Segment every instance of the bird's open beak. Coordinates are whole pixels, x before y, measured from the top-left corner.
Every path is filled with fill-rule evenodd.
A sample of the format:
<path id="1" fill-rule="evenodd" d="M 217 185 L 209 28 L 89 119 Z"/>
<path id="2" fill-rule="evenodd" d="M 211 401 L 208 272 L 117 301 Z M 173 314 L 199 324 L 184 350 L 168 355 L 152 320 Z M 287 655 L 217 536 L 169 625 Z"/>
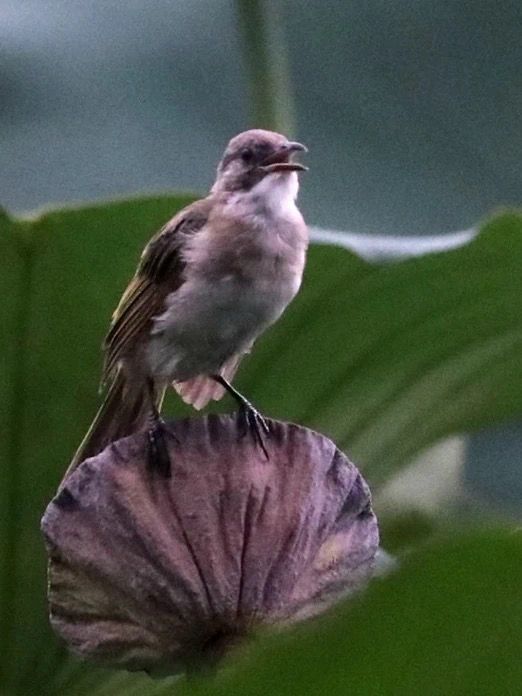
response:
<path id="1" fill-rule="evenodd" d="M 293 141 L 289 141 L 277 151 L 265 159 L 259 167 L 263 172 L 268 173 L 291 171 L 306 171 L 309 169 L 301 163 L 292 161 L 292 155 L 297 152 L 307 152 L 307 147 L 298 142 Z"/>

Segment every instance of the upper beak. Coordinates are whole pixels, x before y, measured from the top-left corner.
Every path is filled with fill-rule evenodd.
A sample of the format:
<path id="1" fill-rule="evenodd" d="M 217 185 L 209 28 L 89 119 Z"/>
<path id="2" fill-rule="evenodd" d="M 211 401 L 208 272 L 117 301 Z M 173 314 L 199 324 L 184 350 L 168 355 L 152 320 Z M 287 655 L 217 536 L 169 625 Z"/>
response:
<path id="1" fill-rule="evenodd" d="M 288 151 L 293 152 L 301 151 L 307 153 L 308 149 L 305 145 L 295 141 L 289 141 L 286 146 L 285 146 Z"/>
<path id="2" fill-rule="evenodd" d="M 294 141 L 288 141 L 285 145 L 264 160 L 259 168 L 263 171 L 267 173 L 289 171 L 308 171 L 307 167 L 300 163 L 291 161 L 292 154 L 296 152 L 307 152 L 308 150 L 305 145 Z"/>

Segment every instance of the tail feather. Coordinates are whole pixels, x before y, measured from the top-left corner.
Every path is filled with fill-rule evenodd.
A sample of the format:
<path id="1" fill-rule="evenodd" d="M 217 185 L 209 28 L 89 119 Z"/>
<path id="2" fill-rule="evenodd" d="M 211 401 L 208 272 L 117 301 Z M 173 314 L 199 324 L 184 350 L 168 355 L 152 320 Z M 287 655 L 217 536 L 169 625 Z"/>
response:
<path id="1" fill-rule="evenodd" d="M 212 400 L 218 401 L 224 396 L 225 392 L 224 387 L 210 377 L 203 375 L 181 382 L 174 382 L 173 386 L 184 402 L 193 406 L 196 410 L 200 410 Z M 221 367 L 220 373 L 227 381 L 231 381 L 238 368 L 242 355 L 235 355 Z"/>
<path id="2" fill-rule="evenodd" d="M 90 427 L 73 458 L 62 480 L 61 487 L 67 478 L 77 467 L 82 461 L 99 453 L 112 442 L 129 435 L 142 429 L 146 426 L 151 414 L 151 408 L 150 399 L 146 387 L 140 388 L 130 388 L 124 374 L 119 370 L 110 386 L 103 402 Z M 156 406 L 160 408 L 165 389 L 155 395 Z"/>

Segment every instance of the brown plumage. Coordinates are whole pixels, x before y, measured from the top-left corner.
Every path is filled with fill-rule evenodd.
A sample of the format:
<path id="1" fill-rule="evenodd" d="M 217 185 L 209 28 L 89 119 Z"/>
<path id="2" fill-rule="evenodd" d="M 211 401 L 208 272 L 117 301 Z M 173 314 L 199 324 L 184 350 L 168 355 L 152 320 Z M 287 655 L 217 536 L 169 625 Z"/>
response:
<path id="1" fill-rule="evenodd" d="M 227 390 L 235 392 L 229 385 L 244 353 L 249 351 L 256 337 L 279 316 L 298 289 L 303 269 L 307 239 L 306 228 L 294 202 L 298 186 L 296 172 L 305 167 L 291 160 L 292 153 L 305 148 L 275 133 L 255 130 L 238 135 L 231 141 L 219 166 L 216 181 L 209 195 L 180 211 L 153 237 L 144 250 L 135 275 L 120 300 L 104 343 L 105 356 L 102 382 L 107 388 L 107 395 L 91 427 L 71 462 L 68 473 L 87 457 L 96 455 L 110 442 L 146 427 L 159 429 L 158 415 L 166 388 L 171 382 L 184 401 L 201 410 L 211 399 L 220 399 Z M 239 394 L 235 394 L 246 409 L 251 407 Z"/>
<path id="2" fill-rule="evenodd" d="M 133 353 L 143 336 L 150 333 L 152 318 L 161 312 L 167 295 L 174 291 L 182 284 L 184 263 L 181 253 L 183 239 L 201 229 L 207 221 L 212 201 L 207 197 L 188 206 L 175 216 L 153 237 L 144 250 L 134 278 L 130 282 L 113 314 L 111 326 L 103 344 L 105 355 L 102 381 L 104 384 L 112 379 L 120 361 Z"/>

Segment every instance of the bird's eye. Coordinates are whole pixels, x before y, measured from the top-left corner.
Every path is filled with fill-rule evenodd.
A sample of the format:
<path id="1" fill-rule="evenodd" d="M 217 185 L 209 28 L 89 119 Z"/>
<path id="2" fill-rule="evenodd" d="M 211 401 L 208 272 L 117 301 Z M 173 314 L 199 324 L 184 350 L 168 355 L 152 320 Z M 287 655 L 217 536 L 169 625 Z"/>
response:
<path id="1" fill-rule="evenodd" d="M 241 158 L 243 162 L 247 163 L 252 161 L 254 154 L 251 148 L 244 148 L 241 152 Z"/>

